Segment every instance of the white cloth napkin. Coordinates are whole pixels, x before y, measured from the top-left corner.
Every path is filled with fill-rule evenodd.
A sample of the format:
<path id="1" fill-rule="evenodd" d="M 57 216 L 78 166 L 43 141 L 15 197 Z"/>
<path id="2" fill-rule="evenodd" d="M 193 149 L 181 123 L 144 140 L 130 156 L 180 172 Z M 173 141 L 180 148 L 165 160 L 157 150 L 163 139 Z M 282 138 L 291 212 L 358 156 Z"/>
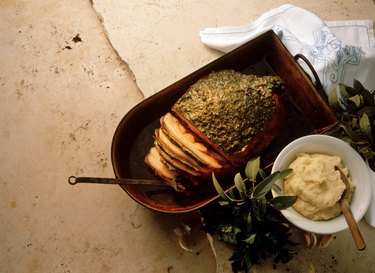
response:
<path id="1" fill-rule="evenodd" d="M 255 21 L 247 25 L 213 28 L 206 28 L 200 31 L 201 41 L 207 46 L 226 53 L 271 29 L 279 36 L 292 55 L 301 53 L 309 59 L 318 74 L 326 93 L 330 92 L 335 84 L 342 83 L 352 85 L 354 78 L 360 81 L 370 90 L 375 87 L 375 39 L 373 29 L 373 21 L 369 20 L 343 21 L 335 21 L 323 22 L 319 17 L 308 11 L 290 4 L 286 4 L 265 13 Z M 307 68 L 306 73 L 310 73 Z"/>
<path id="2" fill-rule="evenodd" d="M 372 189 L 373 193 L 371 202 L 369 207 L 366 213 L 365 217 L 368 224 L 374 227 L 375 227 L 375 172 L 371 171 L 370 172 L 372 183 Z"/>
<path id="3" fill-rule="evenodd" d="M 275 32 L 292 55 L 301 53 L 310 61 L 317 73 L 327 95 L 341 82 L 352 86 L 354 78 L 358 80 L 369 90 L 375 89 L 375 40 L 372 20 L 331 21 L 325 22 L 311 12 L 290 4 L 286 4 L 265 13 L 255 21 L 247 25 L 212 28 L 206 28 L 200 31 L 201 41 L 207 46 L 226 53 L 249 41 L 271 29 Z M 366 219 L 369 224 L 375 227 L 375 173 L 371 172 L 374 190 L 372 201 L 366 215 Z M 306 73 L 310 73 L 310 69 L 305 69 Z M 303 68 L 305 63 L 300 63 Z"/>

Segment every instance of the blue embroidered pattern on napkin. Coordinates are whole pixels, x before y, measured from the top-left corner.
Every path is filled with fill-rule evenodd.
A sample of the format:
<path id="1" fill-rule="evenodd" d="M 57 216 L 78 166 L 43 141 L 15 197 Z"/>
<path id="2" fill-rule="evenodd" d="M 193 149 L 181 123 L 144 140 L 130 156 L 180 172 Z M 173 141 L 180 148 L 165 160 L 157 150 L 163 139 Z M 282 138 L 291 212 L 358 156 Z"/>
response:
<path id="1" fill-rule="evenodd" d="M 215 28 L 206 28 L 200 32 L 202 42 L 208 46 L 222 51 L 227 52 L 256 37 L 267 30 L 272 29 L 280 38 L 292 55 L 300 53 L 306 56 L 312 64 L 318 75 L 323 87 L 327 94 L 339 83 L 345 83 L 351 85 L 354 79 L 360 80 L 368 89 L 372 89 L 375 85 L 375 39 L 373 34 L 372 23 L 366 20 L 358 21 L 340 21 L 324 22 L 315 15 L 310 12 L 292 5 L 287 4 L 281 6 L 262 15 L 259 19 L 252 23 L 244 26 Z M 306 72 L 310 74 L 309 69 L 305 68 Z M 306 66 L 301 63 L 302 68 Z"/>

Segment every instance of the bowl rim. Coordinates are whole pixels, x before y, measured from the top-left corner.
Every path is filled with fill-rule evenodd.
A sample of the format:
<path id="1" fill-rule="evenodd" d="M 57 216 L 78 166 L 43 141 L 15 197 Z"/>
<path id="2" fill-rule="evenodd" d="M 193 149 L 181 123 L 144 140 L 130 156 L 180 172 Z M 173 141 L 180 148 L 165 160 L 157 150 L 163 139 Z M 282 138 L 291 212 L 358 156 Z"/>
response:
<path id="1" fill-rule="evenodd" d="M 301 137 L 293 141 L 283 148 L 274 161 L 271 172 L 273 173 L 288 167 L 291 161 L 295 159 L 295 155 L 300 152 L 315 153 L 322 153 L 332 155 L 337 155 L 341 157 L 345 166 L 347 166 L 351 174 L 363 183 L 358 184 L 355 180 L 357 188 L 353 195 L 350 205 L 352 209 L 353 215 L 356 222 L 360 221 L 365 214 L 369 206 L 372 197 L 371 178 L 369 168 L 357 151 L 344 141 L 338 138 L 332 136 L 315 134 Z M 317 221 L 311 220 L 303 216 L 291 207 L 280 212 L 295 226 L 303 230 L 319 234 L 333 234 L 339 232 L 348 228 L 345 218 L 342 214 L 328 221 Z M 276 183 L 281 189 L 281 193 L 272 188 L 272 195 L 275 197 L 281 195 L 283 191 L 283 184 L 280 179 Z M 362 192 L 367 194 L 357 197 L 358 185 Z M 321 144 L 319 145 L 311 145 L 313 144 Z"/>

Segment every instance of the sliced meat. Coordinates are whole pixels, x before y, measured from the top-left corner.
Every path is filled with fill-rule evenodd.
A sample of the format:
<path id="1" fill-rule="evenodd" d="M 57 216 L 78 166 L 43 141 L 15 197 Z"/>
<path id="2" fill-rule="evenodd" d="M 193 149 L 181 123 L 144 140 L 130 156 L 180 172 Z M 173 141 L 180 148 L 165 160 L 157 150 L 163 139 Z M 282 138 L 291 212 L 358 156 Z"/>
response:
<path id="1" fill-rule="evenodd" d="M 162 117 L 161 122 L 161 127 L 167 131 L 173 138 L 176 142 L 199 161 L 209 167 L 213 169 L 218 169 L 223 168 L 218 159 L 224 159 L 220 156 L 214 152 L 210 151 L 207 147 L 198 141 L 195 136 L 184 127 L 177 118 L 176 118 L 170 113 L 168 113 Z"/>
<path id="2" fill-rule="evenodd" d="M 163 129 L 159 128 L 155 130 L 155 138 L 158 144 L 158 145 L 162 146 L 165 151 L 174 158 L 178 160 L 189 168 L 193 169 L 198 172 L 202 174 L 210 174 L 212 170 L 212 169 L 205 166 L 196 159 L 190 155 L 179 146 L 170 139 L 164 131 Z"/>
<path id="3" fill-rule="evenodd" d="M 155 172 L 155 174 L 162 178 L 166 180 L 178 180 L 180 175 L 181 175 L 180 172 L 175 169 L 170 168 L 169 166 L 161 156 L 158 151 L 155 147 L 152 147 L 147 155 L 146 154 L 145 160 L 146 164 Z"/>

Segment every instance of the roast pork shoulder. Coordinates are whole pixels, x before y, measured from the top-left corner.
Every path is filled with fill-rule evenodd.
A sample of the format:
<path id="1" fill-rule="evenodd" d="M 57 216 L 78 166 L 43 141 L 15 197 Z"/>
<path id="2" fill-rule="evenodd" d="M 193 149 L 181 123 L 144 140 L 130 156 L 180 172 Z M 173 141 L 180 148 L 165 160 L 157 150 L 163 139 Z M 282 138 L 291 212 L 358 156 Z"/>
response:
<path id="1" fill-rule="evenodd" d="M 155 174 L 164 179 L 171 180 L 188 179 L 193 183 L 210 178 L 213 171 L 217 177 L 233 174 L 247 163 L 249 159 L 260 154 L 279 134 L 285 116 L 279 93 L 283 87 L 281 79 L 277 76 L 260 76 L 243 74 L 233 70 L 223 70 L 213 72 L 192 85 L 173 106 L 171 110 L 160 118 L 160 127 L 155 130 L 154 137 L 154 145 L 146 156 L 145 161 Z"/>

